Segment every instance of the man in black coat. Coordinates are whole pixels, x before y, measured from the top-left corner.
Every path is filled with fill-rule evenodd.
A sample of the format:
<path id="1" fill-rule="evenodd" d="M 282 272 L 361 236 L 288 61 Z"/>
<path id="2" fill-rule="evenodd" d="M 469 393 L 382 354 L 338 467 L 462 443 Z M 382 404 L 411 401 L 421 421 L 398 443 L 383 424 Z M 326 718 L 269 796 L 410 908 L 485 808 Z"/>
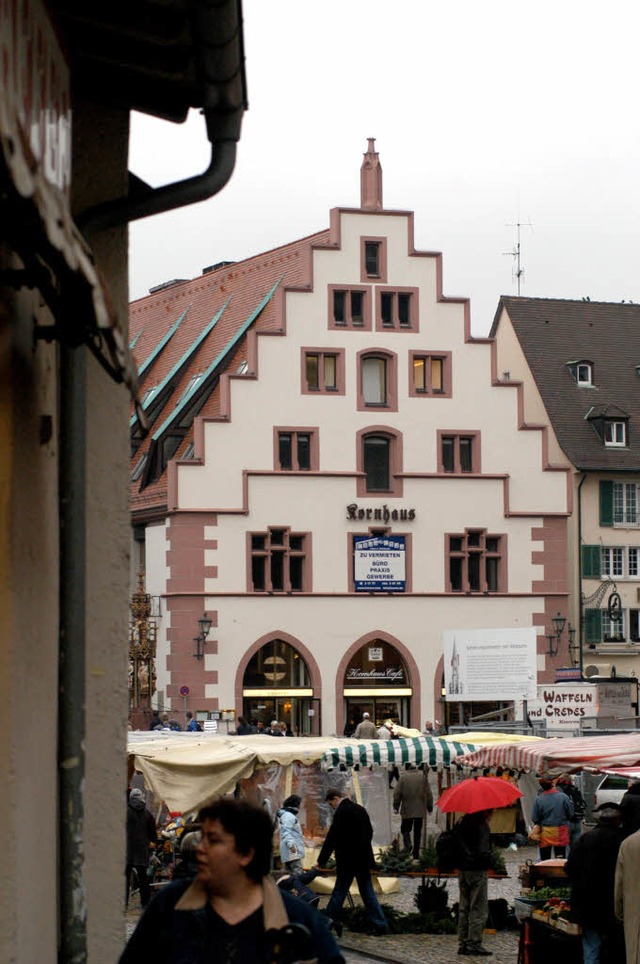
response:
<path id="1" fill-rule="evenodd" d="M 633 782 L 629 787 L 623 796 L 620 802 L 622 817 L 622 828 L 626 837 L 640 829 L 640 782 Z"/>
<path id="2" fill-rule="evenodd" d="M 371 877 L 371 870 L 375 865 L 372 844 L 373 830 L 369 816 L 365 808 L 355 803 L 335 788 L 327 792 L 325 799 L 334 812 L 333 821 L 318 857 L 318 868 L 323 870 L 331 855 L 335 850 L 336 868 L 336 882 L 326 910 L 338 935 L 342 932 L 340 913 L 353 879 L 356 879 L 361 898 L 368 913 L 373 931 L 379 935 L 389 933 L 387 921 L 374 892 Z"/>
<path id="3" fill-rule="evenodd" d="M 613 803 L 603 803 L 593 811 L 597 823 L 595 827 L 582 835 L 571 848 L 565 870 L 571 881 L 571 906 L 573 919 L 581 925 L 584 961 L 618 962 L 624 960 L 625 955 L 621 948 L 621 932 L 615 917 L 614 902 L 615 871 L 618 852 L 624 836 L 621 826 L 621 807 Z"/>
<path id="4" fill-rule="evenodd" d="M 157 841 L 157 830 L 155 821 L 151 813 L 146 809 L 144 792 L 140 788 L 135 788 L 130 791 L 127 812 L 127 832 L 126 836 L 127 846 L 126 869 L 126 905 L 129 899 L 131 871 L 135 869 L 139 884 L 141 904 L 142 908 L 146 907 L 150 899 L 150 887 L 147 872 L 149 860 L 149 845 Z"/>

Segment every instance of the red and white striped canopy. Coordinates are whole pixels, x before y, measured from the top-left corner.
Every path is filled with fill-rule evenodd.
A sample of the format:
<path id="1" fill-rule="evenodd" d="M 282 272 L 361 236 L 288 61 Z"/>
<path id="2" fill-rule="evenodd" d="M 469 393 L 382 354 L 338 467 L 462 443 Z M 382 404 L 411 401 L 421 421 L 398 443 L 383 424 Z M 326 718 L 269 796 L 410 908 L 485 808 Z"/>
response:
<path id="1" fill-rule="evenodd" d="M 456 758 L 456 763 L 475 768 L 500 767 L 517 770 L 551 774 L 588 769 L 603 771 L 612 768 L 640 766 L 640 732 L 631 734 L 552 739 L 536 742 L 524 742 L 490 745 Z"/>

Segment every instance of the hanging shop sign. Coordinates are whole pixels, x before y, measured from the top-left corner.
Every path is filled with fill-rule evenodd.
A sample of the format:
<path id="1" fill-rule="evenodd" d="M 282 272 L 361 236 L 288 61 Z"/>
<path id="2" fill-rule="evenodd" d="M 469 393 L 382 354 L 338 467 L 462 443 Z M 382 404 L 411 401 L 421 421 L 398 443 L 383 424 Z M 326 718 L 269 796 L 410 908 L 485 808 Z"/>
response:
<path id="1" fill-rule="evenodd" d="M 406 541 L 404 536 L 386 537 L 388 536 L 366 537 L 354 536 L 353 542 L 354 554 L 354 586 L 356 592 L 404 592 L 406 587 Z"/>
<path id="2" fill-rule="evenodd" d="M 390 509 L 387 505 L 361 507 L 357 503 L 353 503 L 346 506 L 346 517 L 347 521 L 369 521 L 386 523 L 400 521 L 413 521 L 416 517 L 418 511 L 414 508 L 398 507 Z"/>

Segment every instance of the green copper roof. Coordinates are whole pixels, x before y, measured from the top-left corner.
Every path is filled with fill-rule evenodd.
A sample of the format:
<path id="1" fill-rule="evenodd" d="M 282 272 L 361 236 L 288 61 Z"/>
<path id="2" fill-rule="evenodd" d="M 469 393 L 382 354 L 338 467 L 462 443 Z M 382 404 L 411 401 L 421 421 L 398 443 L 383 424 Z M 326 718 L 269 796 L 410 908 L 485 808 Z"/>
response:
<path id="1" fill-rule="evenodd" d="M 213 374 L 218 367 L 232 351 L 251 325 L 271 299 L 283 279 L 280 278 L 243 323 L 225 346 L 203 373 L 203 377 L 193 389 L 183 398 L 163 424 L 152 436 L 153 443 L 159 441 L 163 434 L 178 418 L 192 400 L 195 394 L 205 386 L 209 377 Z"/>
<path id="2" fill-rule="evenodd" d="M 187 308 L 165 335 L 147 358 L 141 365 L 138 371 L 139 377 L 142 377 L 161 353 L 167 344 L 171 339 L 184 319 L 189 309 Z"/>
<path id="3" fill-rule="evenodd" d="M 230 299 L 227 300 L 207 326 L 202 331 L 176 364 L 172 368 L 149 398 L 143 407 L 145 410 L 153 401 L 171 381 L 185 364 L 187 363 L 203 341 L 213 329 L 222 315 L 228 304 Z M 166 342 L 173 333 L 184 318 L 187 312 L 185 311 L 165 337 L 156 350 L 152 355 L 155 355 L 162 344 Z M 135 414 L 131 416 L 130 423 L 131 429 L 135 424 L 138 416 Z M 143 367 L 146 367 L 152 356 L 149 356 Z M 144 368 L 140 368 L 141 375 Z"/>

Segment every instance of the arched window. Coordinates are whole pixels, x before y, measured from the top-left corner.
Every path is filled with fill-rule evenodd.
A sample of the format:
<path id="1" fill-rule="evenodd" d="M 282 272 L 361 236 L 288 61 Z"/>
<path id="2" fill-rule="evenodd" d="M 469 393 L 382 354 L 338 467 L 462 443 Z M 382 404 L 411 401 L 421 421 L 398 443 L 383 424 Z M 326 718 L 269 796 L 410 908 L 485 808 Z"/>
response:
<path id="1" fill-rule="evenodd" d="M 304 660 L 293 646 L 283 640 L 276 638 L 268 642 L 255 653 L 249 662 L 245 671 L 243 682 L 244 687 L 256 688 L 263 687 L 267 689 L 279 688 L 310 687 L 310 675 L 306 664 Z"/>

